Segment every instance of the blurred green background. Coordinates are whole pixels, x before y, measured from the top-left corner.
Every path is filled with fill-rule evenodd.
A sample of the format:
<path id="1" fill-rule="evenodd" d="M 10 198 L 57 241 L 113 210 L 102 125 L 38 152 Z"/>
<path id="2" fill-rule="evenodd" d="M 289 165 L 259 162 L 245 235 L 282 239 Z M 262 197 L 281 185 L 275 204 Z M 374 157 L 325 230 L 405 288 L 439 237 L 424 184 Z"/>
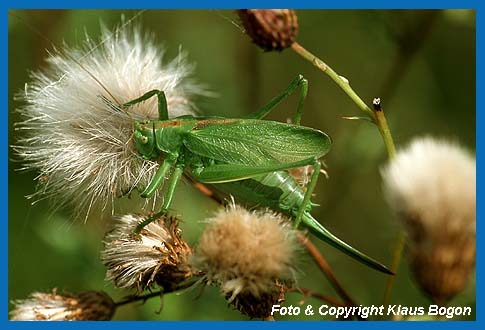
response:
<path id="1" fill-rule="evenodd" d="M 314 209 L 315 217 L 342 239 L 386 264 L 390 264 L 392 247 L 399 227 L 383 199 L 379 169 L 386 161 L 386 152 L 377 129 L 364 122 L 346 121 L 341 116 L 362 115 L 353 102 L 328 78 L 290 50 L 279 53 L 264 53 L 252 43 L 237 25 L 236 15 L 231 11 L 144 11 L 135 21 L 156 35 L 156 40 L 167 48 L 167 59 L 176 55 L 180 45 L 189 53 L 190 60 L 197 63 L 196 78 L 217 93 L 218 97 L 199 99 L 198 106 L 204 114 L 238 117 L 259 108 L 284 88 L 300 72 L 310 81 L 302 124 L 326 131 L 334 140 L 333 149 L 325 159 L 330 177 L 319 182 L 314 200 L 322 206 Z M 428 11 L 344 10 L 297 10 L 300 28 L 298 41 L 348 79 L 359 95 L 369 104 L 374 96 L 381 97 L 397 146 L 402 147 L 415 136 L 430 135 L 455 139 L 471 150 L 475 150 L 475 12 L 466 10 Z M 97 289 L 105 290 L 118 300 L 129 292 L 116 290 L 104 280 L 104 269 L 98 257 L 108 217 L 94 213 L 87 222 L 71 220 L 68 210 L 51 211 L 47 200 L 32 206 L 24 196 L 35 192 L 34 173 L 17 171 L 21 165 L 9 149 L 9 190 L 9 300 L 25 298 L 33 291 L 48 291 L 55 287 L 70 292 Z M 27 74 L 45 66 L 46 51 L 65 42 L 70 45 L 81 44 L 85 31 L 96 40 L 101 20 L 108 28 L 119 24 L 122 13 L 128 18 L 138 13 L 133 11 L 12 11 L 9 16 L 9 144 L 15 143 L 16 135 L 13 124 L 21 119 L 14 109 L 21 105 L 13 99 L 29 79 Z M 136 304 L 125 306 L 116 313 L 115 319 L 211 320 L 247 319 L 230 309 L 216 288 L 208 287 L 199 298 L 199 288 L 178 295 L 166 295 L 162 313 L 158 315 L 159 301 L 153 298 L 143 306 Z M 386 276 L 365 267 L 327 245 L 317 243 L 340 281 L 359 304 L 381 304 Z M 181 185 L 178 190 L 173 208 L 183 215 L 186 239 L 194 243 L 201 228 L 199 221 L 210 215 L 218 206 L 187 185 Z M 430 303 L 417 287 L 403 262 L 392 298 L 393 303 L 411 306 L 425 306 Z M 332 296 L 338 297 L 308 256 L 301 255 L 299 285 Z M 298 97 L 294 94 L 271 115 L 271 119 L 285 121 L 293 115 Z M 475 283 L 474 274 L 466 291 L 453 301 L 454 305 L 475 305 Z M 291 292 L 287 297 L 287 304 L 297 304 L 303 296 Z M 321 301 L 309 299 L 308 303 L 319 305 Z"/>

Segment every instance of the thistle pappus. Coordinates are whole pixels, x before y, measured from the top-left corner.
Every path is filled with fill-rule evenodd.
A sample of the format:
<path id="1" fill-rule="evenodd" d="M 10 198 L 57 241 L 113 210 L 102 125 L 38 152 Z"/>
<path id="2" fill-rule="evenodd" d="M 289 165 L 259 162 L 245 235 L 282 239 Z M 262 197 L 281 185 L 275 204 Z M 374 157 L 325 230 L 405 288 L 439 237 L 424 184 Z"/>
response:
<path id="1" fill-rule="evenodd" d="M 101 291 L 88 291 L 77 294 L 58 294 L 56 289 L 52 293 L 34 292 L 27 299 L 12 301 L 15 307 L 10 313 L 10 320 L 27 321 L 64 321 L 107 320 L 111 319 L 116 309 L 116 305 L 110 296 Z"/>
<path id="2" fill-rule="evenodd" d="M 23 131 L 23 136 L 13 147 L 24 163 L 23 169 L 32 169 L 38 172 L 39 190 L 30 196 L 35 200 L 50 198 L 56 206 L 70 205 L 76 215 L 85 214 L 86 218 L 94 204 L 105 208 L 111 206 L 114 198 L 128 193 L 137 188 L 142 189 L 147 185 L 158 167 L 157 162 L 145 160 L 138 156 L 132 141 L 134 120 L 158 118 L 157 106 L 155 98 L 122 110 L 121 105 L 140 96 L 153 89 L 163 90 L 166 94 L 170 118 L 195 112 L 195 107 L 192 101 L 193 96 L 204 94 L 204 89 L 189 78 L 194 68 L 186 60 L 186 54 L 180 53 L 172 62 L 162 63 L 163 50 L 156 47 L 151 36 L 142 35 L 139 28 L 121 28 L 112 34 L 104 28 L 100 43 L 96 43 L 87 37 L 83 46 L 78 48 L 64 46 L 61 50 L 51 53 L 47 59 L 48 65 L 46 69 L 31 74 L 31 82 L 25 85 L 25 91 L 18 97 L 26 104 L 19 110 L 24 119 L 16 128 Z"/>
<path id="3" fill-rule="evenodd" d="M 219 211 L 209 222 L 201 237 L 192 262 L 194 266 L 204 272 L 206 282 L 218 285 L 230 304 L 244 314 L 254 318 L 260 318 L 268 316 L 272 305 L 276 304 L 284 298 L 285 287 L 292 284 L 295 278 L 297 254 L 299 247 L 297 241 L 297 233 L 281 215 L 268 211 L 249 211 L 239 206 L 233 205 Z"/>

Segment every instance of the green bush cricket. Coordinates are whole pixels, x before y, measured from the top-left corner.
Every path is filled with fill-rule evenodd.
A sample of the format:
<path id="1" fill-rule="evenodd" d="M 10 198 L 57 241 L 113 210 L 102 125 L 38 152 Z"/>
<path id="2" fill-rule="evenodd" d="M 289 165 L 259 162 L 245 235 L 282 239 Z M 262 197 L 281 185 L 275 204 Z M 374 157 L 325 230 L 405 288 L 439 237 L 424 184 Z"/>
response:
<path id="1" fill-rule="evenodd" d="M 134 121 L 134 139 L 137 151 L 143 159 L 162 161 L 154 177 L 141 194 L 145 198 L 152 197 L 167 179 L 167 184 L 163 205 L 161 210 L 141 223 L 137 228 L 137 233 L 146 225 L 168 212 L 177 185 L 184 173 L 196 181 L 206 184 L 214 184 L 216 189 L 235 197 L 239 201 L 255 206 L 268 207 L 292 217 L 297 228 L 301 223 L 320 239 L 359 261 L 375 269 L 388 274 L 393 274 L 384 265 L 355 249 L 332 234 L 310 215 L 312 205 L 310 199 L 318 178 L 321 166 L 319 159 L 329 151 L 332 142 L 329 136 L 316 129 L 300 126 L 303 103 L 308 90 L 308 82 L 300 75 L 290 83 L 287 89 L 273 99 L 270 103 L 243 119 L 229 119 L 221 117 L 196 117 L 189 115 L 169 119 L 165 95 L 163 91 L 153 90 L 132 101 L 123 104 L 122 110 L 155 96 L 158 98 L 159 120 Z M 293 124 L 263 120 L 276 105 L 301 86 L 301 94 Z M 311 164 L 314 170 L 305 192 L 287 172 L 287 170 Z"/>
<path id="2" fill-rule="evenodd" d="M 302 224 L 319 238 L 359 261 L 375 269 L 388 274 L 392 274 L 384 265 L 355 249 L 332 234 L 311 216 L 310 212 L 313 205 L 310 199 L 316 184 L 321 167 L 319 160 L 330 150 L 331 140 L 329 136 L 316 129 L 300 126 L 303 105 L 308 89 L 308 82 L 301 76 L 296 77 L 285 90 L 260 109 L 241 119 L 231 119 L 220 117 L 196 117 L 187 115 L 169 119 L 166 98 L 163 91 L 152 90 L 137 98 L 123 104 L 114 97 L 102 82 L 90 73 L 78 60 L 66 53 L 65 55 L 82 68 L 108 95 L 114 102 L 102 97 L 109 106 L 121 111 L 156 96 L 158 100 L 158 120 L 134 121 L 134 143 L 137 151 L 143 159 L 161 162 L 160 166 L 148 185 L 140 195 L 144 198 L 151 198 L 166 180 L 167 182 L 162 209 L 147 219 L 138 226 L 136 232 L 140 232 L 144 226 L 168 212 L 177 185 L 184 174 L 196 181 L 207 184 L 213 184 L 217 190 L 235 197 L 237 201 L 254 206 L 267 207 L 285 214 L 293 218 L 295 228 Z M 263 120 L 277 105 L 301 86 L 301 93 L 293 124 Z M 300 167 L 312 164 L 314 170 L 305 192 L 286 171 Z"/>

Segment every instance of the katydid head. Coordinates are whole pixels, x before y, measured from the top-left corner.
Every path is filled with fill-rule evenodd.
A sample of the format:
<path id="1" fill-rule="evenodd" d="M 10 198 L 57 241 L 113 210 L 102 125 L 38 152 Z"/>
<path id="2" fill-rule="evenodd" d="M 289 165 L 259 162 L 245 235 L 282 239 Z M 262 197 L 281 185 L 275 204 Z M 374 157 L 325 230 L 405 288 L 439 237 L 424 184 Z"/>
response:
<path id="1" fill-rule="evenodd" d="M 142 157 L 143 158 L 149 160 L 155 158 L 157 155 L 155 144 L 156 144 L 154 131 L 153 127 L 153 123 L 149 122 L 141 122 L 135 121 L 135 128 L 134 133 L 135 145 L 137 150 Z"/>

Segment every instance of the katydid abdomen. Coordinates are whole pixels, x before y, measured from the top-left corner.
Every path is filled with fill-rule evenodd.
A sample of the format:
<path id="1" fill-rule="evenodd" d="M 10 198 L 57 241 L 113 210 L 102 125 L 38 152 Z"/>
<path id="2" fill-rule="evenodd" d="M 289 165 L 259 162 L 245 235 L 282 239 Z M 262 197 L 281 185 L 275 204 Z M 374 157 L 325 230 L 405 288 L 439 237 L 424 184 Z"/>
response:
<path id="1" fill-rule="evenodd" d="M 254 207 L 266 207 L 285 214 L 293 219 L 297 217 L 299 209 L 303 203 L 305 193 L 299 184 L 285 171 L 278 171 L 254 177 L 250 179 L 213 185 L 216 190 L 228 195 L 233 196 L 238 202 Z M 371 267 L 388 274 L 392 274 L 386 267 L 375 260 L 355 249 L 334 235 L 318 222 L 310 213 L 312 204 L 309 204 L 305 209 L 302 216 L 302 222 L 307 229 L 320 239 L 324 241 L 348 255 L 366 264 Z"/>
<path id="2" fill-rule="evenodd" d="M 153 90 L 123 106 L 130 106 L 157 94 L 160 119 L 135 123 L 134 139 L 137 149 L 143 159 L 163 159 L 154 177 L 142 193 L 142 197 L 150 198 L 166 180 L 164 201 L 160 211 L 149 217 L 137 226 L 134 233 L 139 233 L 144 226 L 168 212 L 176 187 L 184 172 L 196 181 L 205 184 L 214 184 L 215 188 L 233 196 L 240 202 L 244 202 L 249 205 L 268 207 L 291 217 L 296 228 L 302 223 L 316 236 L 359 261 L 375 269 L 390 274 L 386 267 L 337 238 L 312 217 L 310 212 L 313 205 L 310 200 L 317 181 L 321 166 L 320 160 L 330 149 L 332 142 L 330 137 L 318 129 L 260 119 L 266 115 L 269 107 L 264 107 L 248 118 L 232 119 L 217 117 L 201 117 L 183 116 L 168 120 L 165 96 L 162 91 Z M 314 166 L 311 180 L 304 191 L 286 171 L 308 165 Z M 299 77 L 291 84 L 295 86 L 304 79 Z M 271 106 L 278 102 L 278 98 L 269 105 Z"/>

